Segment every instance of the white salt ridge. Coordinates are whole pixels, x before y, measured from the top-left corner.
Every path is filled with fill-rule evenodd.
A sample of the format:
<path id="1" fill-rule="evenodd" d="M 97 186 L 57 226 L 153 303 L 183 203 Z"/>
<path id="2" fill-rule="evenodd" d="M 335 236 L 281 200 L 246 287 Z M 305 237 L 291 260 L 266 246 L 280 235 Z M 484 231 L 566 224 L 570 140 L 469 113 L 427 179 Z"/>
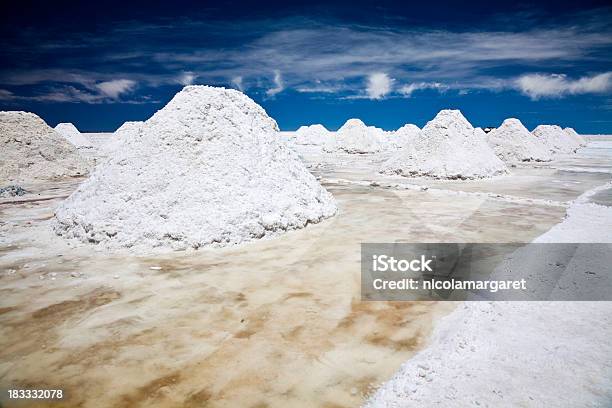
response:
<path id="1" fill-rule="evenodd" d="M 541 162 L 553 160 L 550 152 L 545 148 L 543 143 L 527 130 L 519 120 L 514 118 L 510 118 L 503 121 L 502 125 L 488 133 L 487 140 L 489 144 L 497 156 L 505 162 L 513 163 L 517 162 L 536 161 Z"/>
<path id="2" fill-rule="evenodd" d="M 612 354 L 612 302 L 579 302 L 565 301 L 531 302 L 527 301 L 505 302 L 476 302 L 466 302 L 438 323 L 429 346 L 401 366 L 400 370 L 373 395 L 365 406 L 371 408 L 414 406 L 441 407 L 487 406 L 562 407 L 608 406 L 612 398 L 612 385 L 609 358 Z M 575 201 L 570 207 L 565 220 L 533 242 L 581 242 L 612 243 L 612 208 L 585 203 L 588 193 Z"/>
<path id="3" fill-rule="evenodd" d="M 354 154 L 360 154 L 375 153 L 385 149 L 381 141 L 385 138 L 383 130 L 372 126 L 366 126 L 360 119 L 349 119 L 328 141 L 323 149 L 329 152 L 339 151 Z"/>
<path id="4" fill-rule="evenodd" d="M 101 148 L 102 151 L 107 154 L 110 154 L 120 148 L 125 141 L 135 138 L 139 136 L 145 122 L 141 121 L 126 121 L 110 136 L 108 141 Z"/>
<path id="5" fill-rule="evenodd" d="M 83 135 L 80 132 L 72 123 L 59 123 L 54 129 L 73 145 L 78 148 L 92 148 L 93 146 L 90 140 L 89 140 Z"/>
<path id="6" fill-rule="evenodd" d="M 534 129 L 532 133 L 541 141 L 551 154 L 568 154 L 575 153 L 580 146 L 576 140 L 568 136 L 559 126 L 553 125 L 540 125 Z"/>
<path id="7" fill-rule="evenodd" d="M 188 249 L 211 245 L 220 246 L 239 243 L 316 223 L 335 214 L 337 208 L 333 198 L 306 169 L 296 154 L 277 140 L 277 125 L 260 106 L 239 91 L 203 86 L 187 86 L 142 126 L 137 133 L 125 138 L 120 148 L 82 184 L 56 211 L 55 231 L 60 235 L 87 243 L 95 243 L 111 249 L 131 248 L 137 252 L 147 252 L 154 248 Z"/>
<path id="8" fill-rule="evenodd" d="M 17 111 L 2 111 L 0 115 L 0 143 L 2 147 L 2 157 L 0 161 L 0 182 L 5 183 L 9 181 L 30 182 L 83 175 L 88 172 L 90 164 L 87 160 L 80 156 L 76 148 L 50 127 L 39 117 L 33 113 Z"/>
<path id="9" fill-rule="evenodd" d="M 330 140 L 331 134 L 323 125 L 319 124 L 315 124 L 308 126 L 302 126 L 297 130 L 295 134 L 295 138 L 294 143 L 301 145 L 312 145 L 321 146 Z"/>
<path id="10" fill-rule="evenodd" d="M 499 159 L 485 141 L 484 132 L 477 132 L 458 110 L 443 110 L 416 135 L 412 147 L 403 149 L 391 157 L 382 167 L 381 172 L 389 174 L 399 174 L 407 177 L 422 176 L 443 179 L 473 179 L 486 178 L 506 174 L 508 170 L 504 163 Z"/>
<path id="11" fill-rule="evenodd" d="M 410 146 L 413 144 L 416 137 L 420 133 L 421 129 L 417 126 L 413 124 L 406 124 L 394 132 L 390 132 L 387 138 L 392 147 L 397 148 L 403 148 L 406 146 Z"/>
<path id="12" fill-rule="evenodd" d="M 564 132 L 574 140 L 577 142 L 580 147 L 584 147 L 588 145 L 587 144 L 586 139 L 577 133 L 574 129 L 570 127 L 567 127 L 563 129 Z"/>

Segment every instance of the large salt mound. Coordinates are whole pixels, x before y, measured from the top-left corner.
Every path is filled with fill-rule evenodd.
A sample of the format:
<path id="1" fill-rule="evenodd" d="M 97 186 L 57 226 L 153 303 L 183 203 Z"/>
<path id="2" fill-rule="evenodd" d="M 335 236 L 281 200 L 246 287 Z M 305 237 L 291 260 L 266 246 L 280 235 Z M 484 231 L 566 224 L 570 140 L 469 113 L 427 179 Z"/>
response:
<path id="1" fill-rule="evenodd" d="M 580 147 L 577 141 L 567 135 L 559 126 L 553 125 L 540 125 L 534 129 L 532 133 L 541 140 L 550 153 L 555 154 L 567 154 L 574 153 Z"/>
<path id="2" fill-rule="evenodd" d="M 586 146 L 587 144 L 586 140 L 580 135 L 572 128 L 571 127 L 567 127 L 563 129 L 565 133 L 578 143 L 579 146 L 582 147 Z"/>
<path id="3" fill-rule="evenodd" d="M 487 140 L 489 144 L 499 158 L 506 162 L 543 161 L 550 161 L 551 157 L 550 153 L 539 140 L 524 127 L 520 120 L 513 118 L 505 119 L 500 127 L 494 129 L 488 133 Z"/>
<path id="4" fill-rule="evenodd" d="M 76 148 L 50 127 L 39 117 L 33 113 L 14 111 L 2 111 L 0 115 L 0 143 L 2 147 L 2 153 L 0 157 L 0 182 L 4 184 L 9 181 L 32 182 L 39 180 L 49 180 L 62 177 L 83 175 L 87 173 L 89 165 L 88 161 L 80 156 Z"/>
<path id="5" fill-rule="evenodd" d="M 445 179 L 473 179 L 490 177 L 507 173 L 507 169 L 505 165 L 495 154 L 486 142 L 482 134 L 478 134 L 472 126 L 458 110 L 441 110 L 438 115 L 423 128 L 415 138 L 412 148 L 405 148 L 398 152 L 382 165 L 381 172 L 389 174 L 397 174 L 405 176 L 422 176 Z"/>
<path id="6" fill-rule="evenodd" d="M 167 247 L 175 249 L 197 248 L 207 245 L 235 244 L 292 229 L 301 228 L 335 214 L 337 209 L 333 198 L 306 169 L 297 155 L 277 140 L 277 125 L 260 106 L 239 91 L 205 86 L 187 86 L 142 126 L 137 134 L 123 141 L 121 148 L 93 173 L 57 210 L 55 228 L 58 234 L 84 242 L 99 243 L 108 248 L 132 247 L 144 251 L 154 247 Z"/>
<path id="7" fill-rule="evenodd" d="M 59 123 L 54 129 L 73 145 L 78 148 L 92 148 L 93 146 L 90 140 L 89 140 L 83 135 L 80 132 L 72 123 Z"/>
<path id="8" fill-rule="evenodd" d="M 349 119 L 335 134 L 332 138 L 329 139 L 324 148 L 328 152 L 339 151 L 356 154 L 373 153 L 380 152 L 383 148 L 382 141 L 384 137 L 384 133 L 381 129 L 371 126 L 366 126 L 360 119 Z"/>
<path id="9" fill-rule="evenodd" d="M 328 141 L 330 137 L 330 133 L 323 125 L 319 124 L 316 124 L 308 126 L 302 126 L 296 131 L 295 136 L 295 143 L 301 145 L 324 145 Z"/>

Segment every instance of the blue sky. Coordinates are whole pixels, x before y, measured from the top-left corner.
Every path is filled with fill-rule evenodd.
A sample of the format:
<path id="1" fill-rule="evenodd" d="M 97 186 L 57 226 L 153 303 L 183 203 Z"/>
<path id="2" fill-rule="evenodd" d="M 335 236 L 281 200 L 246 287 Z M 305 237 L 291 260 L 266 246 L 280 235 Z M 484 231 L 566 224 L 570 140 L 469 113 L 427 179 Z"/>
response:
<path id="1" fill-rule="evenodd" d="M 154 5 L 131 2 L 91 6 L 81 2 L 21 2 L 3 9 L 0 39 L 0 110 L 28 110 L 37 113 L 51 125 L 68 120 L 83 130 L 112 131 L 127 120 L 144 120 L 160 108 L 185 84 L 206 84 L 238 88 L 262 105 L 283 129 L 292 130 L 303 124 L 321 123 L 334 130 L 350 117 L 359 117 L 367 123 L 391 130 L 407 123 L 426 124 L 441 108 L 459 108 L 475 126 L 497 125 L 506 117 L 518 117 L 530 129 L 543 122 L 571 126 L 583 133 L 612 133 L 612 9 L 603 2 L 479 2 L 439 1 L 416 5 L 411 2 L 243 2 L 178 2 Z"/>

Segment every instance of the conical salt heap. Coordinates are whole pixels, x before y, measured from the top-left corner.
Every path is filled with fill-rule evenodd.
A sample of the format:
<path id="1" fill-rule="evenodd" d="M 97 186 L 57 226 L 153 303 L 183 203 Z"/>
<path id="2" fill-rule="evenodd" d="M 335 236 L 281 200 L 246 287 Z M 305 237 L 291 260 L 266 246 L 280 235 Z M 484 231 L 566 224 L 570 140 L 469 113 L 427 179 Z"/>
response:
<path id="1" fill-rule="evenodd" d="M 356 154 L 375 153 L 384 149 L 381 142 L 384 136 L 382 130 L 372 126 L 366 126 L 360 119 L 349 119 L 335 134 L 325 145 L 325 150 L 330 152 L 339 151 Z"/>
<path id="2" fill-rule="evenodd" d="M 93 144 L 71 123 L 59 123 L 54 129 L 73 145 L 78 148 L 92 148 Z"/>
<path id="3" fill-rule="evenodd" d="M 567 127 L 562 130 L 566 133 L 566 134 L 576 141 L 580 147 L 584 147 L 588 145 L 585 139 L 580 135 L 574 129 L 570 127 Z"/>
<path id="4" fill-rule="evenodd" d="M 575 153 L 580 146 L 576 140 L 570 137 L 557 125 L 539 125 L 533 130 L 532 134 L 536 136 L 545 146 L 551 154 L 568 154 Z"/>
<path id="5" fill-rule="evenodd" d="M 9 181 L 24 182 L 34 182 L 40 180 L 49 180 L 64 177 L 72 177 L 87 174 L 90 165 L 89 161 L 80 156 L 76 148 L 50 127 L 39 117 L 33 113 L 16 111 L 5 111 L 0 113 L 0 144 L 2 148 L 2 153 L 0 157 L 0 183 L 4 184 Z"/>
<path id="6" fill-rule="evenodd" d="M 330 137 L 330 133 L 323 125 L 319 124 L 315 124 L 308 126 L 302 126 L 296 131 L 295 138 L 295 143 L 301 145 L 311 145 L 322 146 L 328 141 Z"/>
<path id="7" fill-rule="evenodd" d="M 205 86 L 187 86 L 142 126 L 139 132 L 126 140 L 108 161 L 96 169 L 88 180 L 60 206 L 56 213 L 55 229 L 58 234 L 85 242 L 100 244 L 109 248 L 129 247 L 137 251 L 146 251 L 156 246 L 177 249 L 198 248 L 203 246 L 236 244 L 293 229 L 301 228 L 335 214 L 337 209 L 333 198 L 306 169 L 297 155 L 277 140 L 277 125 L 258 104 L 239 91 Z"/>
<path id="8" fill-rule="evenodd" d="M 387 138 L 393 148 L 402 148 L 406 146 L 414 144 L 414 140 L 421 130 L 419 127 L 413 124 L 406 124 L 390 134 Z"/>
<path id="9" fill-rule="evenodd" d="M 505 119 L 501 126 L 493 130 L 487 134 L 487 139 L 489 144 L 499 158 L 506 162 L 514 163 L 516 162 L 535 161 L 542 162 L 551 160 L 551 154 L 537 138 L 527 130 L 519 120 L 514 118 Z"/>
<path id="10" fill-rule="evenodd" d="M 495 154 L 482 136 L 477 134 L 472 126 L 458 110 L 441 110 L 434 119 L 427 124 L 415 138 L 413 147 L 405 148 L 398 152 L 382 165 L 381 172 L 389 174 L 399 174 L 407 177 L 416 176 L 423 176 L 444 179 L 473 179 L 490 177 L 507 173 L 507 169 L 505 165 Z"/>

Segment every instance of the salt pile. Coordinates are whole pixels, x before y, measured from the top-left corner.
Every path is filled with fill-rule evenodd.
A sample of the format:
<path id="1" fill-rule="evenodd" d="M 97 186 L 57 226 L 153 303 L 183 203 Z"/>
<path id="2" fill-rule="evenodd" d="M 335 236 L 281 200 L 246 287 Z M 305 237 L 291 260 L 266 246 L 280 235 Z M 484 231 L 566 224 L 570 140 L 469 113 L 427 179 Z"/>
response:
<path id="1" fill-rule="evenodd" d="M 63 236 L 116 249 L 124 247 L 145 251 L 155 247 L 182 249 L 235 244 L 305 226 L 331 216 L 337 211 L 334 199 L 305 168 L 297 155 L 277 139 L 277 125 L 262 108 L 245 95 L 235 90 L 203 86 L 187 86 L 164 107 L 144 123 L 139 133 L 123 141 L 121 148 L 92 174 L 56 211 L 55 232 Z"/>
<path id="2" fill-rule="evenodd" d="M 93 146 L 89 140 L 83 135 L 80 132 L 72 123 L 59 123 L 54 129 L 73 145 L 78 148 L 92 148 Z"/>
<path id="3" fill-rule="evenodd" d="M 315 145 L 320 146 L 325 144 L 330 138 L 330 133 L 323 125 L 319 124 L 315 124 L 308 126 L 302 126 L 296 131 L 295 136 L 295 143 L 301 145 Z"/>
<path id="4" fill-rule="evenodd" d="M 392 147 L 397 148 L 402 148 L 406 146 L 414 144 L 414 140 L 419 133 L 421 131 L 419 127 L 413 124 L 406 124 L 389 135 L 388 140 Z"/>
<path id="5" fill-rule="evenodd" d="M 587 145 L 587 143 L 585 139 L 580 135 L 572 128 L 571 127 L 567 127 L 563 129 L 565 133 L 578 143 L 580 147 L 583 147 Z"/>
<path id="6" fill-rule="evenodd" d="M 487 138 L 489 144 L 499 158 L 506 162 L 516 162 L 535 161 L 542 162 L 551 160 L 550 153 L 539 140 L 524 127 L 520 120 L 513 118 L 505 119 L 501 126 L 488 133 Z"/>
<path id="7" fill-rule="evenodd" d="M 355 154 L 375 153 L 383 150 L 383 146 L 382 141 L 384 137 L 384 133 L 381 129 L 370 126 L 366 126 L 360 119 L 349 119 L 325 145 L 324 149 L 329 152 L 338 151 Z"/>
<path id="8" fill-rule="evenodd" d="M 488 145 L 482 135 L 475 132 L 474 128 L 458 110 L 441 110 L 438 115 L 423 128 L 415 138 L 412 148 L 405 148 L 398 152 L 382 165 L 381 172 L 389 174 L 397 174 L 405 176 L 424 176 L 443 179 L 473 179 L 490 177 L 507 173 L 507 168 Z"/>
<path id="9" fill-rule="evenodd" d="M 80 156 L 76 148 L 69 143 L 35 114 L 26 112 L 12 111 L 0 112 L 0 143 L 2 147 L 2 158 L 0 162 L 0 182 L 14 181 L 31 182 L 39 180 L 48 180 L 66 176 L 77 176 L 86 174 L 89 166 L 88 161 Z"/>
<path id="10" fill-rule="evenodd" d="M 118 149 L 124 141 L 138 136 L 144 124 L 144 121 L 125 121 L 120 127 L 116 129 L 114 133 L 109 136 L 105 142 L 100 146 L 100 150 L 105 154 L 110 154 Z"/>
<path id="11" fill-rule="evenodd" d="M 551 154 L 567 154 L 574 153 L 580 147 L 578 142 L 574 139 L 568 136 L 559 126 L 553 125 L 540 125 L 534 129 L 532 133 L 539 138 Z"/>

